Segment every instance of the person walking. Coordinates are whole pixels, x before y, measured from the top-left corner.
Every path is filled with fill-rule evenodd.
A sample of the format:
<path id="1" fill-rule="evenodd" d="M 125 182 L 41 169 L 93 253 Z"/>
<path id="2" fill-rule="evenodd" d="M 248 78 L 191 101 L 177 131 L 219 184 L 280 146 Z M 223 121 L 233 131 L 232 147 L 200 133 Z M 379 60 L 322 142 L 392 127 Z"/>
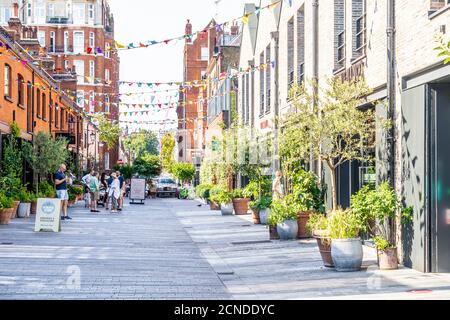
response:
<path id="1" fill-rule="evenodd" d="M 123 176 L 120 171 L 117 171 L 116 174 L 120 184 L 120 197 L 118 201 L 118 210 L 121 211 L 122 211 L 123 207 L 124 197 L 125 190 L 124 189 L 125 184 L 125 180 Z"/>
<path id="2" fill-rule="evenodd" d="M 62 213 L 61 220 L 71 220 L 72 218 L 68 216 L 68 202 L 69 198 L 67 186 L 68 178 L 65 173 L 66 169 L 66 168 L 65 164 L 61 164 L 58 170 L 54 175 L 56 188 L 56 192 L 57 198 L 61 200 L 61 207 Z"/>
<path id="3" fill-rule="evenodd" d="M 284 196 L 284 189 L 282 180 L 283 176 L 282 172 L 281 171 L 277 171 L 276 174 L 272 187 L 273 197 L 274 200 L 281 200 Z"/>
<path id="4" fill-rule="evenodd" d="M 84 194 L 85 204 L 85 208 L 90 208 L 90 190 L 89 188 L 90 184 L 90 180 L 94 171 L 95 170 L 89 170 L 91 171 L 82 178 L 82 182 L 84 187 Z"/>
<path id="5" fill-rule="evenodd" d="M 116 174 L 117 173 L 112 173 L 111 176 L 113 179 L 109 191 L 109 197 L 111 198 L 112 204 L 111 213 L 117 213 L 118 211 L 118 203 L 120 196 L 120 191 L 121 193 L 120 186 L 120 182 Z"/>
<path id="6" fill-rule="evenodd" d="M 98 179 L 98 173 L 96 172 L 92 172 L 90 179 L 89 185 L 91 202 L 91 212 L 96 213 L 100 212 L 97 208 L 97 202 L 99 199 L 99 195 L 100 183 Z"/>

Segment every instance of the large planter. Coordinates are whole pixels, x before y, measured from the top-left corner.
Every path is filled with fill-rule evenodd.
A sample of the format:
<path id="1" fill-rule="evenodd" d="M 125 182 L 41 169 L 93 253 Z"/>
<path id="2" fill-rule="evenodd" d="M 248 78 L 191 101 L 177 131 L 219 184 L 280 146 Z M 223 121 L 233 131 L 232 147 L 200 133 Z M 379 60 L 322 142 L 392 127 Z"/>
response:
<path id="1" fill-rule="evenodd" d="M 398 269 L 398 265 L 397 248 L 387 248 L 389 249 L 382 250 L 378 250 L 378 262 L 380 270 L 394 270 Z"/>
<path id="2" fill-rule="evenodd" d="M 267 209 L 260 210 L 259 214 L 260 222 L 263 225 L 267 225 L 268 223 L 268 219 L 270 215 L 271 211 L 268 207 Z"/>
<path id="3" fill-rule="evenodd" d="M 252 219 L 254 224 L 261 224 L 260 220 L 259 211 L 258 209 L 253 209 L 251 208 L 252 215 Z"/>
<path id="4" fill-rule="evenodd" d="M 332 257 L 336 270 L 342 272 L 346 272 L 359 271 L 361 268 L 363 257 L 363 252 L 362 243 L 360 237 L 355 239 L 333 239 L 331 245 L 331 253 Z"/>
<path id="5" fill-rule="evenodd" d="M 11 208 L 7 209 L 0 209 L 0 225 L 8 225 L 10 222 L 13 210 L 14 210 L 14 208 Z"/>
<path id="6" fill-rule="evenodd" d="M 296 220 L 287 220 L 282 223 L 278 223 L 277 226 L 277 231 L 279 235 L 281 240 L 293 240 L 297 238 L 298 230 L 298 225 Z"/>
<path id="7" fill-rule="evenodd" d="M 236 198 L 238 199 L 233 199 L 233 204 L 234 210 L 236 215 L 244 215 L 248 214 L 249 209 L 249 205 L 250 199 L 244 198 Z"/>
<path id="8" fill-rule="evenodd" d="M 14 201 L 14 205 L 13 210 L 11 213 L 11 219 L 15 219 L 17 215 L 18 208 L 20 204 L 20 201 Z"/>
<path id="9" fill-rule="evenodd" d="M 308 234 L 306 226 L 308 221 L 311 214 L 312 213 L 308 211 L 306 212 L 299 212 L 298 215 L 297 224 L 298 222 L 298 233 L 297 238 L 300 239 L 310 238 L 310 235 Z"/>
<path id="10" fill-rule="evenodd" d="M 18 217 L 21 218 L 27 218 L 30 216 L 31 210 L 31 203 L 20 203 L 18 210 Z"/>
<path id="11" fill-rule="evenodd" d="M 234 211 L 232 202 L 227 204 L 223 203 L 222 203 L 220 207 L 221 209 L 221 214 L 225 216 L 228 215 L 233 215 L 233 211 Z"/>
<path id="12" fill-rule="evenodd" d="M 210 204 L 210 209 L 213 210 L 220 210 L 220 205 L 213 201 L 210 201 L 209 206 Z"/>
<path id="13" fill-rule="evenodd" d="M 279 240 L 280 238 L 279 234 L 278 233 L 276 225 L 275 227 L 273 226 L 269 226 L 269 232 L 270 240 Z"/>
<path id="14" fill-rule="evenodd" d="M 316 238 L 319 249 L 324 266 L 328 268 L 332 268 L 335 266 L 334 265 L 331 253 L 331 239 L 326 237 L 320 236 L 315 236 L 317 235 L 313 236 Z"/>
<path id="15" fill-rule="evenodd" d="M 31 204 L 31 214 L 36 214 L 37 208 L 37 201 L 32 201 Z"/>

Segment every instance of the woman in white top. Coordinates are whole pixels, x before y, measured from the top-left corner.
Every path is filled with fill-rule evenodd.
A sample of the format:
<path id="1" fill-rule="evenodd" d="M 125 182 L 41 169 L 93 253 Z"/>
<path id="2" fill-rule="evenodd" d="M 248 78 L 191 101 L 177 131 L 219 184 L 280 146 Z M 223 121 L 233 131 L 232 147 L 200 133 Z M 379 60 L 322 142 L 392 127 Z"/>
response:
<path id="1" fill-rule="evenodd" d="M 120 182 L 116 174 L 117 173 L 112 173 L 111 175 L 113 179 L 109 191 L 109 197 L 111 198 L 112 202 L 112 209 L 111 213 L 117 213 L 118 205 L 118 200 L 120 197 L 121 193 L 120 186 Z"/>
<path id="2" fill-rule="evenodd" d="M 282 178 L 283 176 L 281 171 L 277 171 L 276 174 L 276 176 L 273 182 L 272 190 L 273 194 L 273 199 L 275 200 L 279 200 L 283 198 L 284 196 L 284 190 L 282 182 Z"/>

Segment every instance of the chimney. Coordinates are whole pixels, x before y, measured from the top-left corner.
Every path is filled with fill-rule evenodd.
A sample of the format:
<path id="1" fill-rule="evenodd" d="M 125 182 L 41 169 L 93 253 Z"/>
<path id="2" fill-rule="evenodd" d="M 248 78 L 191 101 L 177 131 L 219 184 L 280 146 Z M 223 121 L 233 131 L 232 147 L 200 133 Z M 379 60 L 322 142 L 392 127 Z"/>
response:
<path id="1" fill-rule="evenodd" d="M 239 34 L 239 26 L 237 26 L 234 22 L 233 25 L 231 27 L 231 35 L 235 36 Z"/>
<path id="2" fill-rule="evenodd" d="M 186 24 L 185 31 L 185 35 L 191 35 L 192 33 L 192 24 L 191 24 L 189 19 L 188 19 Z M 186 37 L 186 43 L 191 43 L 191 41 L 192 41 L 190 37 Z"/>

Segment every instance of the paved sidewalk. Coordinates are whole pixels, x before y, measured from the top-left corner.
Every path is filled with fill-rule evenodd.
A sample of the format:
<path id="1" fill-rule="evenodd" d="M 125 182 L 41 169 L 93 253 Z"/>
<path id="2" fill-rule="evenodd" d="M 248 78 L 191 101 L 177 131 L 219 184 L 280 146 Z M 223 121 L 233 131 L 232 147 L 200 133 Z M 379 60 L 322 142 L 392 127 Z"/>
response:
<path id="1" fill-rule="evenodd" d="M 361 272 L 340 273 L 322 266 L 322 261 L 315 240 L 287 241 L 270 241 L 267 227 L 253 225 L 250 216 L 221 216 L 220 211 L 211 211 L 205 206 L 199 208 L 192 204 L 191 208 L 184 204 L 174 204 L 178 216 L 193 240 L 197 242 L 208 260 L 218 272 L 220 277 L 233 297 L 239 299 L 399 299 L 450 299 L 450 274 L 423 274 L 407 268 L 402 268 L 395 271 L 379 271 L 376 265 L 376 256 L 374 250 L 365 248 L 364 268 Z"/>
<path id="2" fill-rule="evenodd" d="M 62 233 L 33 233 L 34 219 L 15 219 L 9 226 L 0 226 L 0 299 L 227 299 L 231 297 L 210 265 L 201 255 L 200 250 L 187 234 L 170 208 L 170 203 L 163 200 L 147 200 L 145 205 L 126 206 L 123 215 L 111 215 L 105 211 L 95 216 L 80 206 L 70 210 L 73 221 L 63 222 Z M 80 288 L 77 287 L 77 273 L 80 273 Z"/>

